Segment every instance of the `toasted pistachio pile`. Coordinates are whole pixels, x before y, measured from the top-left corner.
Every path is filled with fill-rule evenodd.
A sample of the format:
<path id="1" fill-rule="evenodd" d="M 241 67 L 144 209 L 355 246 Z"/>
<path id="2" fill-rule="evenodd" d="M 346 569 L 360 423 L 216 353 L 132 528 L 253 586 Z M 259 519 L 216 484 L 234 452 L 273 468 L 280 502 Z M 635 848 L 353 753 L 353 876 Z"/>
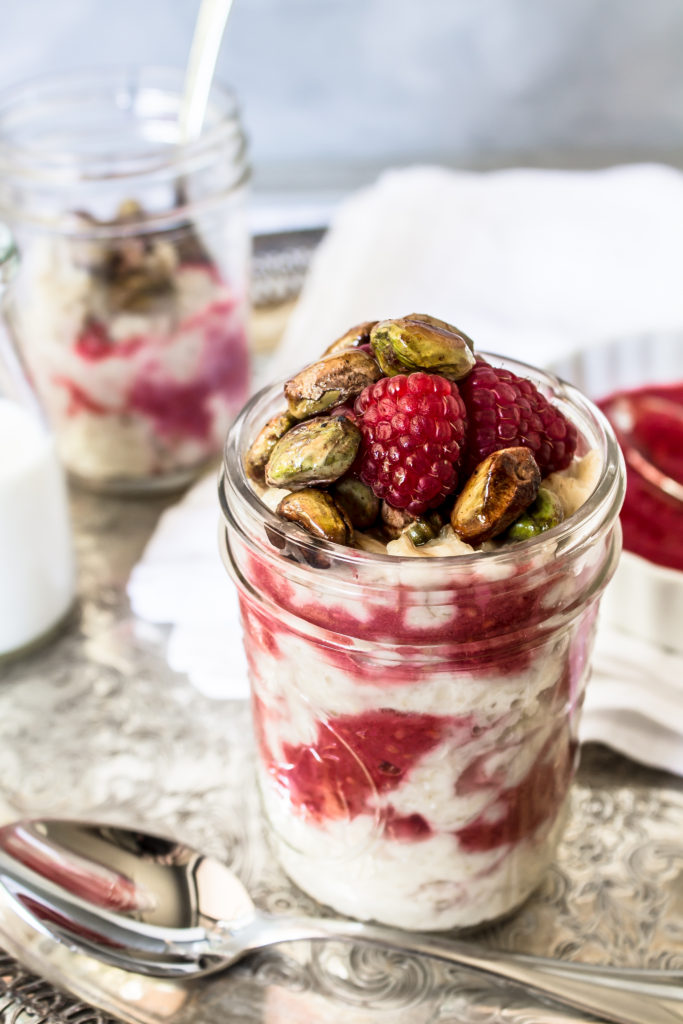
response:
<path id="1" fill-rule="evenodd" d="M 284 384 L 287 407 L 270 419 L 262 428 L 244 456 L 244 469 L 258 492 L 272 487 L 289 491 L 274 510 L 282 520 L 296 524 L 311 536 L 346 545 L 355 545 L 359 532 L 385 544 L 405 535 L 416 548 L 451 530 L 474 549 L 494 539 L 504 543 L 529 539 L 559 524 L 564 516 L 562 505 L 551 490 L 541 486 L 541 475 L 530 448 L 519 446 L 498 450 L 480 462 L 462 488 L 437 509 L 416 518 L 380 499 L 353 471 L 362 437 L 352 415 L 353 403 L 364 388 L 385 377 L 422 371 L 456 381 L 464 379 L 476 363 L 472 341 L 464 333 L 446 322 L 422 313 L 396 319 L 364 322 L 352 328 L 327 347 L 319 360 L 303 369 Z"/>
<path id="2" fill-rule="evenodd" d="M 73 215 L 73 228 L 86 232 L 105 227 L 112 230 L 112 237 L 75 242 L 73 248 L 77 264 L 88 272 L 93 282 L 105 295 L 106 312 L 110 314 L 122 312 L 146 313 L 173 296 L 175 291 L 175 273 L 180 263 L 207 264 L 211 262 L 208 253 L 193 227 L 188 222 L 175 229 L 172 235 L 168 232 L 151 232 L 136 228 L 144 223 L 145 211 L 135 199 L 122 201 L 113 220 L 98 220 L 88 213 L 80 211 Z"/>

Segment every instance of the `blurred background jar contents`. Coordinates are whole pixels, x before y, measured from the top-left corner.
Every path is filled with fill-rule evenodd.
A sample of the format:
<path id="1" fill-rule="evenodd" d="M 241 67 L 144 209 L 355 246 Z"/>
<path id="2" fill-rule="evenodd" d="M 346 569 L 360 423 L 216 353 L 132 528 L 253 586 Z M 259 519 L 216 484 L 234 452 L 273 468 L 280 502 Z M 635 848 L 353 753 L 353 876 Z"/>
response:
<path id="1" fill-rule="evenodd" d="M 228 426 L 246 398 L 250 379 L 246 326 L 249 250 L 245 187 L 248 176 L 245 142 L 234 97 L 214 85 L 201 136 L 183 143 L 179 119 L 183 82 L 181 72 L 144 69 L 134 72 L 111 71 L 54 76 L 8 92 L 0 99 L 0 212 L 13 226 L 23 259 L 8 315 L 8 324 L 56 431 L 59 453 L 72 478 L 101 490 L 141 491 L 185 484 L 219 453 Z"/>
<path id="2" fill-rule="evenodd" d="M 74 600 L 75 579 L 66 489 L 53 438 L 47 430 L 19 365 L 4 336 L 0 338 L 0 566 L 0 662 L 27 649 L 50 635 L 68 615 Z M 16 254 L 8 232 L 0 224 L 0 299 L 16 264 Z"/>
<path id="3" fill-rule="evenodd" d="M 626 495 L 621 514 L 624 548 L 613 584 L 607 588 L 603 605 L 603 617 L 614 629 L 647 642 L 647 666 L 642 670 L 651 674 L 658 651 L 683 653 L 683 639 L 680 626 L 683 616 L 683 378 L 683 337 L 678 330 L 636 334 L 587 347 L 555 365 L 558 372 L 594 398 L 613 426 L 625 458 L 627 480 Z M 663 670 L 666 677 L 680 678 L 680 668 Z"/>
<path id="4" fill-rule="evenodd" d="M 601 402 L 601 407 L 614 426 L 625 456 L 628 476 L 627 497 L 621 514 L 625 548 L 661 566 L 683 571 L 683 379 L 677 383 L 649 384 L 636 388 L 618 391 Z"/>

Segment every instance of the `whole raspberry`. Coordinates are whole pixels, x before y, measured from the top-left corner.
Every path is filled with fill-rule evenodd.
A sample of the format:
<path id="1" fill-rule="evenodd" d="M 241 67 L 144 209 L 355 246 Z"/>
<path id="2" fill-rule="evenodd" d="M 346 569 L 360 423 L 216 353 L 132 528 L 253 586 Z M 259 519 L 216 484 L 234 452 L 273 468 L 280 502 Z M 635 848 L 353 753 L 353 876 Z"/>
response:
<path id="1" fill-rule="evenodd" d="M 417 372 L 410 374 L 383 378 L 363 390 L 355 402 L 357 422 L 363 437 L 356 467 L 362 480 L 380 497 L 393 506 L 416 516 L 439 505 L 457 487 L 458 469 L 465 438 L 465 409 L 456 384 L 438 375 Z"/>
<path id="2" fill-rule="evenodd" d="M 494 451 L 507 447 L 526 446 L 532 450 L 543 478 L 552 472 L 566 468 L 572 460 L 577 444 L 577 431 L 575 426 L 540 393 L 532 381 L 518 376 L 509 370 L 494 367 L 479 358 L 471 373 L 460 383 L 461 394 L 467 411 L 468 425 L 467 448 L 465 455 L 466 468 L 469 473 L 485 458 Z"/>

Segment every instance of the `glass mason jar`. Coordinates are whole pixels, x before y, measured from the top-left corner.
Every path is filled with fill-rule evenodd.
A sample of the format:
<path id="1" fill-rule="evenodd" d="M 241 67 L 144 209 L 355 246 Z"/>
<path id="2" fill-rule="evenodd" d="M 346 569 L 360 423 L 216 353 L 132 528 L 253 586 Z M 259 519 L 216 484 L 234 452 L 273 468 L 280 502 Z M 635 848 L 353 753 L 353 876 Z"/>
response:
<path id="1" fill-rule="evenodd" d="M 496 362 L 533 381 L 578 426 L 581 454 L 595 449 L 600 461 L 598 484 L 579 510 L 553 530 L 526 542 L 480 553 L 428 558 L 374 554 L 317 540 L 270 512 L 249 486 L 242 458 L 262 424 L 283 407 L 281 385 L 261 392 L 251 400 L 228 434 L 220 494 L 224 520 L 221 543 L 223 561 L 238 588 L 253 701 L 259 780 L 266 817 L 281 864 L 300 888 L 343 914 L 409 928 L 444 929 L 469 927 L 507 914 L 530 894 L 551 862 L 563 828 L 577 755 L 577 731 L 600 595 L 614 571 L 621 548 L 618 514 L 624 491 L 623 463 L 613 432 L 601 413 L 575 389 L 525 365 L 495 357 Z"/>
<path id="2" fill-rule="evenodd" d="M 47 428 L 42 413 L 14 350 L 0 326 L 0 664 L 29 651 L 52 636 L 67 618 L 75 601 L 75 575 L 67 495 L 63 472 L 56 453 L 54 439 Z M 16 273 L 18 258 L 10 233 L 0 223 L 0 310 L 4 301 L 5 289 Z"/>
<path id="3" fill-rule="evenodd" d="M 245 141 L 234 96 L 214 85 L 200 137 L 184 142 L 180 127 L 183 75 L 169 70 L 143 69 L 135 71 L 104 70 L 48 77 L 0 95 L 0 216 L 11 225 L 23 259 L 8 315 L 10 329 L 55 429 L 61 458 L 74 479 L 101 490 L 141 492 L 183 485 L 220 452 L 227 428 L 248 395 L 247 298 L 250 243 L 246 207 L 247 162 Z"/>

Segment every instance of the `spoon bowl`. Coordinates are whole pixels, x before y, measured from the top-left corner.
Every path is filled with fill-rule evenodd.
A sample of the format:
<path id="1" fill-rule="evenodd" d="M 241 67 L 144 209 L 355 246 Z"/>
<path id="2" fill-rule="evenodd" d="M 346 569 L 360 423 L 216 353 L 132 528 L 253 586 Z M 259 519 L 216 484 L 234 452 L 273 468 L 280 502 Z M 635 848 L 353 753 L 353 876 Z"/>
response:
<path id="1" fill-rule="evenodd" d="M 158 975 L 192 976 L 227 967 L 226 955 L 210 956 L 206 937 L 222 921 L 241 923 L 254 917 L 255 908 L 245 888 L 228 867 L 173 840 L 114 826 L 56 820 L 22 821 L 0 828 L 0 880 L 24 917 L 45 933 L 125 969 Z"/>
<path id="2" fill-rule="evenodd" d="M 174 840 L 112 825 L 44 819 L 19 821 L 0 828 L 0 885 L 15 911 L 35 929 L 72 948 L 125 970 L 165 977 L 197 977 L 225 969 L 249 953 L 274 944 L 302 939 L 337 939 L 370 943 L 398 951 L 434 956 L 469 969 L 490 974 L 616 1024 L 671 1024 L 683 1021 L 683 975 L 677 971 L 621 970 L 494 951 L 460 940 L 336 918 L 300 918 L 266 915 L 257 910 L 243 885 L 227 866 Z"/>

